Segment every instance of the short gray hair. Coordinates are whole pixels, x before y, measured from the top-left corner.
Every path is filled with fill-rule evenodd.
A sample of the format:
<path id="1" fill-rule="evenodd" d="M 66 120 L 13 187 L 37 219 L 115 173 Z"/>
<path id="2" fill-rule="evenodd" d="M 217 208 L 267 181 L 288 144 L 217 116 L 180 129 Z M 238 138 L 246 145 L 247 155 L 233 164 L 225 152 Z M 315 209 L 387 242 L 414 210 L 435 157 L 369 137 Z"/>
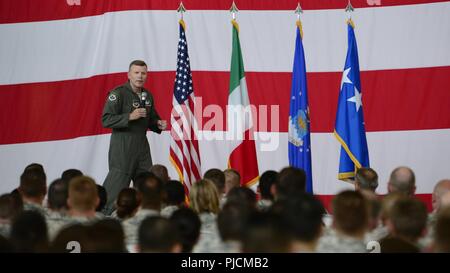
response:
<path id="1" fill-rule="evenodd" d="M 359 183 L 358 184 L 361 189 L 371 190 L 369 191 L 375 191 L 378 186 L 378 175 L 375 170 L 371 169 L 373 168 L 368 168 L 362 167 L 357 170 L 355 177 L 355 183 Z"/>
<path id="2" fill-rule="evenodd" d="M 134 60 L 130 63 L 129 67 L 129 71 L 130 71 L 132 66 L 134 65 L 139 66 L 143 66 L 148 67 L 146 63 L 144 61 L 140 60 Z"/>

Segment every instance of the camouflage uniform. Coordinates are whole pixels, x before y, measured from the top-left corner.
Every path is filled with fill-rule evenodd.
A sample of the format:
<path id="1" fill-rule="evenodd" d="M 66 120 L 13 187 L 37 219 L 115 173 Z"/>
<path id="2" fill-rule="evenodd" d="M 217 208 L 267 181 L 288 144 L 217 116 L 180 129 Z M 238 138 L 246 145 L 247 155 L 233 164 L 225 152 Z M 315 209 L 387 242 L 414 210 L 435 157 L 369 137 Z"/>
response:
<path id="1" fill-rule="evenodd" d="M 46 217 L 47 212 L 45 208 L 42 206 L 34 203 L 26 202 L 24 204 L 23 210 L 26 211 L 35 211 L 39 213 L 43 216 Z"/>
<path id="2" fill-rule="evenodd" d="M 157 216 L 160 214 L 159 211 L 148 209 L 139 209 L 135 216 L 124 221 L 122 223 L 125 235 L 125 240 L 127 247 L 130 252 L 134 252 L 135 245 L 136 247 L 138 243 L 138 233 L 139 227 L 142 221 L 146 218 L 152 216 Z"/>
<path id="3" fill-rule="evenodd" d="M 162 209 L 161 212 L 161 216 L 165 217 L 166 218 L 170 218 L 173 213 L 179 209 L 179 207 L 178 206 L 170 205 L 172 206 L 167 206 Z"/>
<path id="4" fill-rule="evenodd" d="M 103 215 L 104 214 L 96 213 L 94 217 L 72 216 L 62 213 L 57 212 L 53 212 L 52 214 L 47 217 L 47 224 L 48 228 L 49 238 L 51 240 L 55 239 L 55 238 L 61 230 L 69 226 L 77 224 L 83 224 L 88 225 L 105 218 Z"/>
<path id="5" fill-rule="evenodd" d="M 317 252 L 322 253 L 367 253 L 366 245 L 363 240 L 358 239 L 344 235 L 340 234 L 333 230 L 331 230 L 328 234 L 319 239 L 319 243 L 317 248 Z"/>
<path id="6" fill-rule="evenodd" d="M 52 241 L 56 236 L 63 226 L 67 224 L 68 220 L 68 216 L 64 213 L 59 211 L 47 210 L 46 222 L 47 222 L 48 233 L 50 241 Z"/>
<path id="7" fill-rule="evenodd" d="M 212 213 L 200 213 L 199 217 L 201 221 L 201 227 L 199 239 L 197 243 L 194 247 L 192 253 L 215 253 L 222 252 L 224 247 L 223 248 L 223 243 L 219 235 L 217 224 L 216 219 L 217 221 L 217 215 Z"/>

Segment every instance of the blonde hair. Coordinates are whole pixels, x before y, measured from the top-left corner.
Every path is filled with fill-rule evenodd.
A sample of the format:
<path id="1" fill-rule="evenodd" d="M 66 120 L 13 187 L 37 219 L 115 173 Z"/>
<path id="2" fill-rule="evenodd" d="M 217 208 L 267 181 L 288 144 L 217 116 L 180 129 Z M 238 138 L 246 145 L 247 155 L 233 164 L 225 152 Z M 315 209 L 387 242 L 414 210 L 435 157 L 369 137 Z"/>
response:
<path id="1" fill-rule="evenodd" d="M 219 212 L 219 194 L 217 189 L 213 182 L 207 179 L 201 179 L 193 184 L 190 190 L 190 206 L 195 212 L 199 214 L 204 212 L 208 212 L 216 214 Z"/>
<path id="2" fill-rule="evenodd" d="M 71 208 L 83 211 L 95 210 L 97 205 L 98 197 L 97 185 L 93 179 L 87 176 L 81 176 L 74 178 L 70 181 L 69 188 L 69 192 L 68 194 Z"/>

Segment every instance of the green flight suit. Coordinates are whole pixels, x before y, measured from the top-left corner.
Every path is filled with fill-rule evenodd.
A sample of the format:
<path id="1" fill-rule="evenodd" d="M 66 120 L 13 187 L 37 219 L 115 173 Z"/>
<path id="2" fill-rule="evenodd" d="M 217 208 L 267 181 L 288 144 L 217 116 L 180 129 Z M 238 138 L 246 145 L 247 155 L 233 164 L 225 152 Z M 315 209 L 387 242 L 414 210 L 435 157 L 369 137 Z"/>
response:
<path id="1" fill-rule="evenodd" d="M 157 125 L 157 121 L 161 119 L 158 114 L 154 106 L 154 102 L 152 94 L 145 89 L 141 92 L 147 92 L 147 97 L 145 103 L 145 107 L 147 111 L 146 117 L 130 121 L 129 116 L 133 110 L 140 107 L 141 97 L 133 91 L 128 82 L 110 91 L 104 107 L 102 117 L 102 123 L 103 127 L 112 129 L 108 158 L 109 160 L 109 172 L 103 184 L 107 192 L 108 198 L 104 211 L 105 215 L 113 212 L 116 199 L 121 190 L 129 186 L 131 180 L 133 180 L 138 174 L 149 170 L 152 165 L 149 143 L 146 136 L 147 128 L 159 134 L 162 132 Z"/>

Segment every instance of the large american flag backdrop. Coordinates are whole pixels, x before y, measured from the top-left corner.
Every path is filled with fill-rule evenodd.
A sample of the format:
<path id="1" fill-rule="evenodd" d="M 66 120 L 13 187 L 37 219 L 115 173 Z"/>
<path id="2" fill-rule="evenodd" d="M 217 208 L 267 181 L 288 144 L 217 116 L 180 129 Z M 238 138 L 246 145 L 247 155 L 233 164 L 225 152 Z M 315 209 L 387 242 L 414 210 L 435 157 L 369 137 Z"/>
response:
<path id="1" fill-rule="evenodd" d="M 83 0 L 9 0 L 0 2 L 0 157 L 0 193 L 14 189 L 19 184 L 19 177 L 24 167 L 33 161 L 44 165 L 50 182 L 68 168 L 78 168 L 102 183 L 108 171 L 107 160 L 110 131 L 101 127 L 100 116 L 108 91 L 125 82 L 128 65 L 134 59 L 144 59 L 149 65 L 149 79 L 146 86 L 155 96 L 155 105 L 163 119 L 170 120 L 179 36 L 179 15 L 176 11 L 180 1 L 116 0 L 103 1 Z M 434 184 L 440 179 L 450 177 L 450 1 L 418 0 L 352 0 L 355 11 L 352 15 L 358 44 L 365 121 L 371 166 L 379 172 L 380 180 L 379 193 L 385 193 L 390 172 L 395 166 L 406 165 L 415 169 L 419 196 L 429 201 Z M 249 1 L 237 0 L 241 43 L 250 100 L 253 105 L 279 105 L 279 115 L 273 115 L 279 126 L 258 129 L 257 149 L 259 170 L 280 169 L 288 164 L 287 137 L 290 93 L 296 26 L 296 0 L 281 0 Z M 333 136 L 337 101 L 347 45 L 346 0 L 301 0 L 304 12 L 302 17 L 312 132 L 311 139 L 314 192 L 325 200 L 351 185 L 337 179 L 340 145 Z M 225 111 L 228 97 L 231 51 L 230 0 L 184 0 L 187 11 L 184 15 L 195 95 L 200 98 L 204 110 L 215 103 Z M 213 167 L 224 169 L 233 143 L 213 138 L 226 128 L 200 128 L 203 139 L 199 140 L 202 173 Z M 160 135 L 148 133 L 154 163 L 167 165 L 172 178 L 179 176 L 169 161 L 170 127 Z M 277 148 L 271 152 L 260 148 L 269 137 L 279 140 Z M 199 124 L 206 124 L 216 116 L 206 113 Z"/>

